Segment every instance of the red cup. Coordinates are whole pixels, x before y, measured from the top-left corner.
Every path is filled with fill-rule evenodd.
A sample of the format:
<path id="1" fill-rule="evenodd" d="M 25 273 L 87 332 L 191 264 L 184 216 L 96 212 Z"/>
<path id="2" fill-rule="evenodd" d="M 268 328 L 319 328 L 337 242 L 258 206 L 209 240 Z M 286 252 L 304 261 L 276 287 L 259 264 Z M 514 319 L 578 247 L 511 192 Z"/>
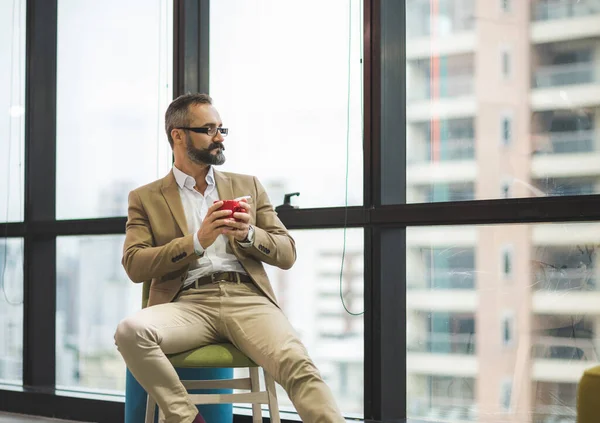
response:
<path id="1" fill-rule="evenodd" d="M 241 206 L 240 207 L 240 202 L 236 200 L 222 200 L 223 204 L 222 205 L 218 210 L 231 210 L 232 212 L 231 217 L 233 217 L 233 213 L 240 212 L 245 212 L 245 208 Z M 234 219 L 238 222 L 242 221 L 238 219 Z M 216 200 L 215 203 L 217 202 Z"/>

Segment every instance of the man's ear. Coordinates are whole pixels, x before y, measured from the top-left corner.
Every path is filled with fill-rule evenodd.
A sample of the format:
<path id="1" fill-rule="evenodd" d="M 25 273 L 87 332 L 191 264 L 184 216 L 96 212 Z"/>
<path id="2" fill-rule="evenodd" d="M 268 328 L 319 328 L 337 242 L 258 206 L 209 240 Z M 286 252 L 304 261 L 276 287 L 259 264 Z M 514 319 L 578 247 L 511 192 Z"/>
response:
<path id="1" fill-rule="evenodd" d="M 184 141 L 183 131 L 175 128 L 174 127 L 171 131 L 171 136 L 173 140 L 174 144 L 179 144 L 184 142 L 185 140 Z"/>

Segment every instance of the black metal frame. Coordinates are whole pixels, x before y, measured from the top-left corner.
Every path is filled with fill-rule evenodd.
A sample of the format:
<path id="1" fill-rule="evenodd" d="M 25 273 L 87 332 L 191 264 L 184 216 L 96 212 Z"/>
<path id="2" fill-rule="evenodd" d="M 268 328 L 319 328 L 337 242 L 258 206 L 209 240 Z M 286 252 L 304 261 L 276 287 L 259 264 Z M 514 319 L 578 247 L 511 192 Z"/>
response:
<path id="1" fill-rule="evenodd" d="M 174 0 L 174 82 L 175 90 L 173 94 L 177 96 L 190 92 L 201 92 L 208 93 L 209 89 L 209 0 Z"/>
<path id="2" fill-rule="evenodd" d="M 405 174 L 405 68 L 404 34 L 405 1 L 364 0 L 364 206 L 281 210 L 280 217 L 289 229 L 365 228 L 365 271 L 364 408 L 366 421 L 406 421 L 406 349 L 405 336 L 406 282 L 404 248 L 407 227 L 427 225 L 464 225 L 591 221 L 600 220 L 600 195 L 568 197 L 509 199 L 427 204 L 405 204 Z M 56 138 L 56 46 L 57 0 L 27 0 L 27 28 L 25 222 L 0 224 L 0 233 L 25 239 L 23 388 L 19 390 L 0 389 L 0 410 L 98 422 L 121 421 L 124 410 L 123 403 L 61 396 L 55 392 L 55 339 L 56 283 L 56 236 L 118 234 L 124 233 L 125 217 L 86 220 L 55 220 Z M 209 92 L 209 0 L 174 0 L 174 95 L 196 91 Z M 236 416 L 236 421 L 250 421 L 246 416 Z"/>
<path id="3" fill-rule="evenodd" d="M 56 119 L 56 51 L 57 28 L 55 24 L 57 17 L 57 1 L 33 0 L 27 3 L 27 16 L 26 103 L 25 158 L 25 222 L 33 224 L 39 222 L 55 220 L 56 184 L 48 181 L 53 181 L 56 174 Z M 56 249 L 53 237 L 40 235 L 27 230 L 24 241 L 24 324 L 23 351 L 23 385 L 30 387 L 55 387 L 55 355 L 47 353 L 55 349 L 56 276 Z"/>

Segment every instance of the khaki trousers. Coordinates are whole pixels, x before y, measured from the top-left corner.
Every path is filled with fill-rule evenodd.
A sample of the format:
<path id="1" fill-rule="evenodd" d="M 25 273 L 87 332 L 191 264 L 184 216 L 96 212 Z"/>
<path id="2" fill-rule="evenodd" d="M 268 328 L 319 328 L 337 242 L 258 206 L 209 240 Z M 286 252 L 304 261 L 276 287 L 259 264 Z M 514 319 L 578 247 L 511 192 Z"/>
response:
<path id="1" fill-rule="evenodd" d="M 268 300 L 254 284 L 223 282 L 184 291 L 174 302 L 154 306 L 144 309 L 125 319 L 119 324 L 115 336 L 115 342 L 130 371 L 142 386 L 155 400 L 165 415 L 166 423 L 191 423 L 197 413 L 197 408 L 189 401 L 186 391 L 174 369 L 165 354 L 177 353 L 215 343 L 230 342 L 265 370 L 284 388 L 303 421 L 311 423 L 330 422 L 344 422 L 330 390 L 323 380 L 293 328 L 280 309 Z"/>

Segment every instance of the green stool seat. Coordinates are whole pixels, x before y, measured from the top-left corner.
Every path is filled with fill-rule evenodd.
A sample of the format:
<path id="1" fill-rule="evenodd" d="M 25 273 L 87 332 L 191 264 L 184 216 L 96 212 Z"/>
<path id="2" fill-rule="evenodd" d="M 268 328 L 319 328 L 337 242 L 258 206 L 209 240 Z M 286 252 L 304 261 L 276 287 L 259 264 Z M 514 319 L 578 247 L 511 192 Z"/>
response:
<path id="1" fill-rule="evenodd" d="M 169 358 L 174 367 L 181 368 L 236 368 L 259 367 L 255 363 L 231 344 L 215 344 L 177 354 L 169 355 Z"/>
<path id="2" fill-rule="evenodd" d="M 577 403 L 577 423 L 596 423 L 600 422 L 600 404 L 599 400 L 600 396 L 600 365 L 586 370 L 580 380 L 578 388 Z"/>

